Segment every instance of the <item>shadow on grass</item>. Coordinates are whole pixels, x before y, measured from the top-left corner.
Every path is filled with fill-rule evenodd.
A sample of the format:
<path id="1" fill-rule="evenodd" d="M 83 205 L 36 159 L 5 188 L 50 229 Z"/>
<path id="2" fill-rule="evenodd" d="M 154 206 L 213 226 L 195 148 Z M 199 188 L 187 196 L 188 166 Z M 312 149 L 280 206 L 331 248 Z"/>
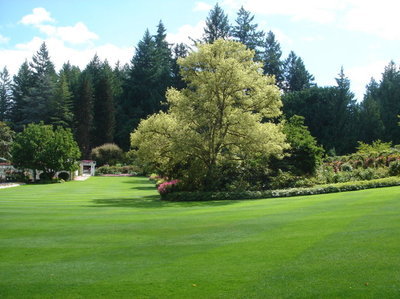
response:
<path id="1" fill-rule="evenodd" d="M 221 206 L 230 205 L 241 201 L 236 200 L 210 201 L 188 202 L 172 202 L 160 200 L 160 197 L 157 195 L 152 195 L 150 196 L 145 196 L 138 198 L 121 198 L 99 199 L 94 199 L 93 202 L 95 204 L 90 207 L 112 207 L 135 208 L 151 208 L 174 207 L 204 207 Z"/>

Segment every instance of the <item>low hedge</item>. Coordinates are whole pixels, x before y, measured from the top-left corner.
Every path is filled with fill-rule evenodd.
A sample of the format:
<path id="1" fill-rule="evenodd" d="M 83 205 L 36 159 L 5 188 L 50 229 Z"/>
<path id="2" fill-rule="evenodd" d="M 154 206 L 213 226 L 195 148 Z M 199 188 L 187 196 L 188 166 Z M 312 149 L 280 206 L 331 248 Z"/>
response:
<path id="1" fill-rule="evenodd" d="M 235 200 L 256 199 L 260 199 L 280 197 L 284 197 L 330 193 L 350 191 L 393 186 L 400 186 L 400 177 L 390 177 L 386 178 L 367 181 L 359 181 L 333 184 L 314 186 L 316 187 L 300 188 L 295 188 L 276 190 L 254 191 L 228 192 L 203 192 L 199 191 L 195 192 L 173 192 L 161 195 L 161 200 L 174 201 L 199 201 L 222 200 Z"/>

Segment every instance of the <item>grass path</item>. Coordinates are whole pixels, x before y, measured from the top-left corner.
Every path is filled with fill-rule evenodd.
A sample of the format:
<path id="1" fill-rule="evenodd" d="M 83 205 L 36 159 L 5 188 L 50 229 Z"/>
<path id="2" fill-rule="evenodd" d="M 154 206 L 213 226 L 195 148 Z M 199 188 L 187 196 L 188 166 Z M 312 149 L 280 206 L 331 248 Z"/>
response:
<path id="1" fill-rule="evenodd" d="M 154 187 L 144 178 L 93 177 L 86 181 L 49 185 L 30 185 L 0 190 L 0 298 L 247 298 L 400 298 L 400 187 L 292 198 L 249 201 L 190 202 L 172 203 L 160 201 Z"/>

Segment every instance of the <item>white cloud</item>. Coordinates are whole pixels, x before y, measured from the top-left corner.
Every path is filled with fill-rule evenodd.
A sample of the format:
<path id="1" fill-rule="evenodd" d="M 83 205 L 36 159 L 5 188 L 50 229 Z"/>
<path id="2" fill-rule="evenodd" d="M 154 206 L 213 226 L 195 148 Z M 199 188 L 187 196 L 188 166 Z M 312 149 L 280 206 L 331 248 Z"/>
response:
<path id="1" fill-rule="evenodd" d="M 6 37 L 1 34 L 0 35 L 0 44 L 5 44 L 9 42 L 10 38 Z"/>
<path id="2" fill-rule="evenodd" d="M 102 61 L 103 60 L 107 59 L 112 67 L 119 60 L 122 64 L 129 63 L 134 53 L 134 47 L 120 47 L 110 44 L 106 44 L 99 46 L 89 46 L 84 49 L 75 49 L 66 45 L 61 39 L 52 37 L 51 38 L 43 39 L 39 37 L 34 37 L 33 39 L 26 43 L 17 44 L 13 50 L 0 50 L 0 68 L 7 66 L 11 74 L 16 74 L 20 66 L 26 58 L 29 62 L 32 57 L 39 49 L 41 44 L 45 42 L 48 49 L 51 61 L 55 64 L 56 70 L 60 69 L 64 62 L 70 61 L 71 64 L 76 65 L 83 69 L 96 53 Z"/>
<path id="3" fill-rule="evenodd" d="M 346 30 L 365 33 L 378 36 L 384 39 L 391 40 L 400 40 L 400 19 L 397 14 L 400 10 L 400 1 L 396 0 L 382 0 L 378 1 L 366 0 L 332 0 L 328 1 L 314 0 L 284 0 L 276 1 L 246 0 L 242 1 L 236 0 L 224 0 L 221 5 L 228 10 L 236 9 L 242 3 L 244 8 L 258 15 L 273 15 L 289 17 L 293 21 L 302 21 L 304 20 L 316 23 L 335 26 Z"/>
<path id="4" fill-rule="evenodd" d="M 81 44 L 89 42 L 93 40 L 98 39 L 98 35 L 90 31 L 83 22 L 79 22 L 72 26 L 59 27 L 48 25 L 38 25 L 39 30 L 49 36 L 59 38 L 64 41 L 69 42 L 73 44 Z"/>
<path id="5" fill-rule="evenodd" d="M 205 25 L 205 21 L 200 21 L 194 26 L 187 24 L 180 27 L 176 33 L 168 33 L 166 38 L 169 43 L 184 43 L 188 45 L 194 44 L 193 43 L 189 37 L 190 37 L 196 40 L 196 39 L 200 39 L 203 33 Z"/>
<path id="6" fill-rule="evenodd" d="M 398 15 L 400 10 L 400 2 L 391 0 L 371 1 L 350 0 L 351 5 L 342 18 L 340 26 L 348 30 L 362 32 L 375 35 L 387 40 L 400 40 L 400 32 L 398 28 L 400 27 L 400 19 Z"/>
<path id="7" fill-rule="evenodd" d="M 237 7 L 241 2 L 245 9 L 257 14 L 270 15 L 276 15 L 289 16 L 293 21 L 303 20 L 307 20 L 319 23 L 329 23 L 335 21 L 335 12 L 343 7 L 344 0 L 333 0 L 329 1 L 313 0 L 304 0 L 302 1 L 294 0 L 267 1 L 253 0 L 238 1 L 236 0 L 223 1 L 223 5 L 233 6 Z"/>
<path id="8" fill-rule="evenodd" d="M 50 13 L 43 8 L 39 7 L 40 8 L 35 8 L 33 9 L 33 13 L 25 16 L 20 20 L 20 23 L 27 25 L 36 25 L 41 24 L 45 22 L 52 22 L 56 21 L 52 18 L 51 19 Z"/>
<path id="9" fill-rule="evenodd" d="M 204 2 L 196 2 L 195 4 L 195 8 L 194 6 L 193 11 L 210 11 L 208 10 L 212 9 L 212 5 L 209 4 Z"/>

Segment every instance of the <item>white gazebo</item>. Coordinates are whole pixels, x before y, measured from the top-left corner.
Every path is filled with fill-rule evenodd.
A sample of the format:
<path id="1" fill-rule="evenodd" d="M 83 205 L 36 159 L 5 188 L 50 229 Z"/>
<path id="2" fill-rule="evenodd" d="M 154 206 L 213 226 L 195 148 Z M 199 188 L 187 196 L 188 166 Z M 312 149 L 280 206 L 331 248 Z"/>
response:
<path id="1" fill-rule="evenodd" d="M 80 173 L 83 175 L 88 175 L 93 176 L 95 175 L 95 171 L 96 161 L 90 160 L 82 160 L 80 163 Z"/>

